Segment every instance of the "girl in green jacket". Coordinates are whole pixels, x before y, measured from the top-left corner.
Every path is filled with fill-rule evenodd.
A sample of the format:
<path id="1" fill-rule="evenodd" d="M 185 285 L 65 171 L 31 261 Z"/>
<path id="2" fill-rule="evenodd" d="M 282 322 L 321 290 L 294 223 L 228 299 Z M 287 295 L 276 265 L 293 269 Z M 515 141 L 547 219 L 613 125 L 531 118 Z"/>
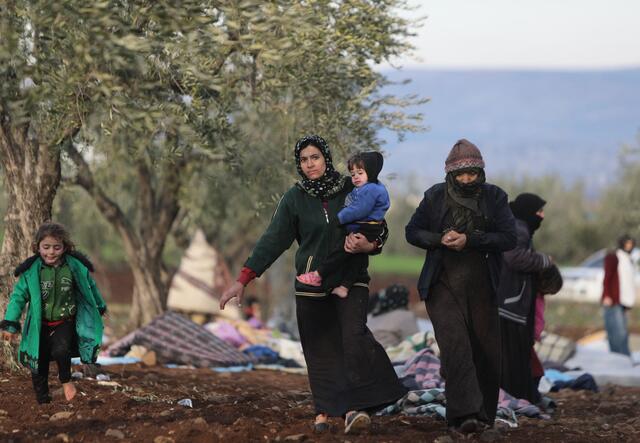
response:
<path id="1" fill-rule="evenodd" d="M 35 254 L 15 269 L 15 276 L 20 277 L 11 294 L 4 321 L 0 322 L 3 339 L 12 340 L 21 329 L 19 321 L 25 306 L 29 304 L 24 325 L 19 351 L 19 361 L 31 370 L 33 385 L 38 403 L 48 403 L 52 400 L 49 394 L 48 377 L 50 361 L 55 360 L 65 396 L 69 402 L 76 394 L 76 389 L 71 380 L 71 357 L 80 356 L 82 363 L 95 363 L 101 342 L 103 329 L 102 315 L 106 310 L 106 305 L 90 273 L 93 269 L 91 262 L 84 256 L 74 251 L 74 247 L 65 228 L 58 223 L 45 223 L 39 227 L 33 247 Z"/>

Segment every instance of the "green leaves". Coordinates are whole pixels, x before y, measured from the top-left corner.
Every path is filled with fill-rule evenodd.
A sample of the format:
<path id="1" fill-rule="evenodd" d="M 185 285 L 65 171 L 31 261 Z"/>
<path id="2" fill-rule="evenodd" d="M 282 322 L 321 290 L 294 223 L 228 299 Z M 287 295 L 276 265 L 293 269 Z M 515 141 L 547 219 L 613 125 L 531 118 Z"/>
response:
<path id="1" fill-rule="evenodd" d="M 190 206 L 197 222 L 225 224 L 227 215 L 223 210 L 199 219 L 205 201 L 213 201 L 223 209 L 234 197 L 232 190 L 240 185 L 247 194 L 236 209 L 246 207 L 250 214 L 269 212 L 275 196 L 293 182 L 295 170 L 290 152 L 296 139 L 305 133 L 320 133 L 332 144 L 338 164 L 347 152 L 358 147 L 378 148 L 381 144 L 376 131 L 383 126 L 402 133 L 420 128 L 416 116 L 406 115 L 401 109 L 418 101 L 413 98 L 396 99 L 378 95 L 386 79 L 374 71 L 374 64 L 407 50 L 408 23 L 394 12 L 403 2 L 394 0 L 311 0 L 303 2 L 288 0 L 209 1 L 205 0 L 114 0 L 93 2 L 79 1 L 16 0 L 0 10 L 0 98 L 3 112 L 9 113 L 14 124 L 28 126 L 31 135 L 41 143 L 54 146 L 75 128 L 81 128 L 74 141 L 90 147 L 92 163 L 98 178 L 121 194 L 138 193 L 131 162 L 143 155 L 153 176 L 152 188 L 161 199 L 164 177 L 155 169 L 163 161 L 196 158 L 185 170 L 182 204 Z M 125 212 L 134 218 L 133 198 L 117 197 L 120 204 L 130 208 Z M 229 221 L 228 236 L 242 227 Z"/>

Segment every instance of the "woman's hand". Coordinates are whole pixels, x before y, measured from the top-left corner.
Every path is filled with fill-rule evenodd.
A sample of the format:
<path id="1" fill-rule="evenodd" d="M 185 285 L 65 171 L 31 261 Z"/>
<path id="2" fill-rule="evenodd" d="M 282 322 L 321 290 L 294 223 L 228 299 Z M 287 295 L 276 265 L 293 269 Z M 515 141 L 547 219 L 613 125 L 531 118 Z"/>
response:
<path id="1" fill-rule="evenodd" d="M 448 232 L 447 232 L 442 236 L 441 243 L 448 248 L 457 251 L 461 251 L 465 247 L 467 240 L 467 236 L 463 233 L 459 233 L 453 230 Z"/>
<path id="2" fill-rule="evenodd" d="M 613 299 L 609 297 L 604 297 L 602 303 L 605 306 L 609 307 L 613 305 Z"/>
<path id="3" fill-rule="evenodd" d="M 236 281 L 224 292 L 220 299 L 220 309 L 224 310 L 225 306 L 230 299 L 237 297 L 237 302 L 238 306 L 241 306 L 243 296 L 245 288 L 240 282 Z"/>
<path id="4" fill-rule="evenodd" d="M 368 253 L 373 252 L 376 246 L 375 243 L 369 242 L 363 234 L 359 233 L 350 233 L 345 239 L 344 248 L 346 252 L 354 254 L 361 253 Z"/>

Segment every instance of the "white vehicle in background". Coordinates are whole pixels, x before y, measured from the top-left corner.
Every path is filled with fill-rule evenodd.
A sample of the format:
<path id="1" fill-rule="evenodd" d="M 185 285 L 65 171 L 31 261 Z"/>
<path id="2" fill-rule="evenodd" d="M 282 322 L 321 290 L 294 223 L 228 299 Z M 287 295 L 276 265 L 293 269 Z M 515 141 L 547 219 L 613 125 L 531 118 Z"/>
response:
<path id="1" fill-rule="evenodd" d="M 594 303 L 600 303 L 603 289 L 604 269 L 604 260 L 607 250 L 602 249 L 597 251 L 585 259 L 579 266 L 573 267 L 564 267 L 560 269 L 563 280 L 563 286 L 560 292 L 547 298 L 547 300 L 557 300 L 572 301 Z M 637 248 L 632 251 L 632 255 L 636 268 L 636 279 L 637 299 L 640 303 L 640 268 L 638 268 L 640 257 L 640 249 Z"/>

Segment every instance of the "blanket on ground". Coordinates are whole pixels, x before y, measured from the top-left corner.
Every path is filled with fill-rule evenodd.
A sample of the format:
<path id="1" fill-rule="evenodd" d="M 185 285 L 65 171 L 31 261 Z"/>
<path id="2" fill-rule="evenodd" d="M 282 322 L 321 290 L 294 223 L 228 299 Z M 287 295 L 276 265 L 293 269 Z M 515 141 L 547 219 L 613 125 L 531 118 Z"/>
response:
<path id="1" fill-rule="evenodd" d="M 444 393 L 445 382 L 440 373 L 440 361 L 430 348 L 425 348 L 418 352 L 401 367 L 397 369 L 398 376 L 405 387 L 411 391 L 395 403 L 378 412 L 379 415 L 388 415 L 401 412 L 410 415 L 424 415 L 445 417 L 446 399 Z M 497 417 L 510 423 L 512 425 L 516 415 L 523 415 L 529 417 L 541 417 L 541 410 L 524 399 L 517 399 L 500 389 Z"/>
<path id="2" fill-rule="evenodd" d="M 244 354 L 200 326 L 180 315 L 169 311 L 157 317 L 153 321 L 128 335 L 110 346 L 107 350 L 107 354 L 112 357 L 125 355 L 133 345 L 140 345 L 155 352 L 159 363 L 174 363 L 199 367 L 237 366 L 253 363 L 254 359 L 250 356 Z"/>

